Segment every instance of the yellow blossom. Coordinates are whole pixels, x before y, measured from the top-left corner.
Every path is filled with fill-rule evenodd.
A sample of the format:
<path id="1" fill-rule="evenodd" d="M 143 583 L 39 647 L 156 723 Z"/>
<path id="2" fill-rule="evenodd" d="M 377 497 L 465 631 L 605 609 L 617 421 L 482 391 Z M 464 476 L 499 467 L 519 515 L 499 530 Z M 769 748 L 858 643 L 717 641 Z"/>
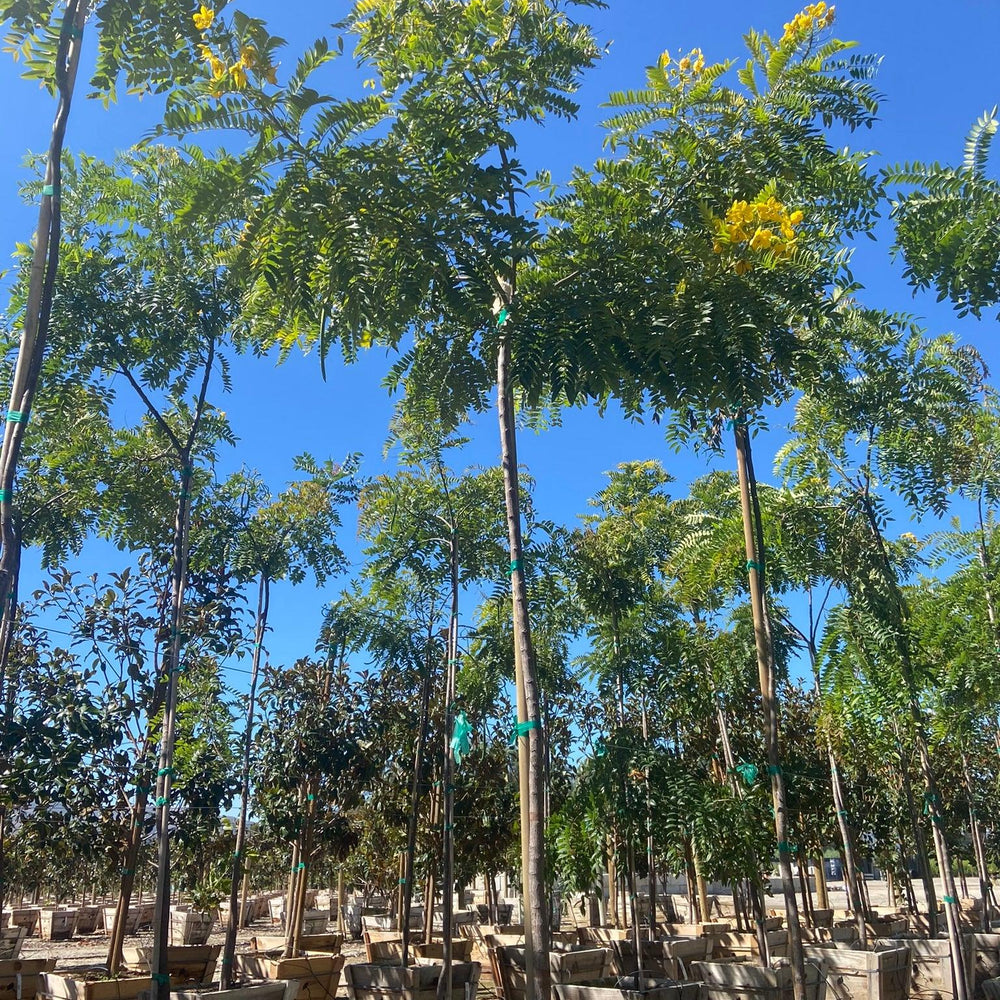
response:
<path id="1" fill-rule="evenodd" d="M 687 57 L 682 57 L 679 62 L 679 68 L 681 72 L 688 72 L 691 67 L 691 60 Z"/>
<path id="2" fill-rule="evenodd" d="M 257 63 L 257 51 L 251 46 L 240 48 L 240 61 L 246 69 L 253 69 Z"/>
<path id="3" fill-rule="evenodd" d="M 765 250 L 771 247 L 774 240 L 773 233 L 768 229 L 758 228 L 754 234 L 750 242 L 750 248 L 753 250 Z"/>
<path id="4" fill-rule="evenodd" d="M 242 60 L 238 61 L 229 68 L 229 73 L 233 80 L 233 82 L 237 89 L 241 89 L 247 85 L 247 78 L 246 69 Z"/>
<path id="5" fill-rule="evenodd" d="M 193 15 L 193 21 L 196 28 L 200 31 L 206 31 L 211 25 L 215 15 L 214 9 L 208 8 L 206 5 L 202 4 L 199 11 Z"/>
<path id="6" fill-rule="evenodd" d="M 789 217 L 789 222 L 794 226 L 799 225 L 803 221 L 804 215 L 803 211 L 799 210 L 794 210 Z"/>
<path id="7" fill-rule="evenodd" d="M 752 270 L 752 264 L 747 259 L 740 259 L 735 262 L 734 266 L 734 270 L 736 274 L 741 276 L 746 273 Z"/>

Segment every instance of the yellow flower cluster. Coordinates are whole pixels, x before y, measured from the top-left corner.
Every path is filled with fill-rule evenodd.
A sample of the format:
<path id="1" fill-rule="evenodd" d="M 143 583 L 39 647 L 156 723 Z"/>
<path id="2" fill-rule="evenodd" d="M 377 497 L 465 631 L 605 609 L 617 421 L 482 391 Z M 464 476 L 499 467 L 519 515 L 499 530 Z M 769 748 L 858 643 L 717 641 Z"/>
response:
<path id="1" fill-rule="evenodd" d="M 803 221 L 804 213 L 800 210 L 790 211 L 772 195 L 752 202 L 736 200 L 726 213 L 725 219 L 715 219 L 715 237 L 713 241 L 713 251 L 719 254 L 745 245 L 752 252 L 768 251 L 778 257 L 787 257 L 792 251 L 796 243 L 796 227 Z M 742 255 L 734 261 L 733 267 L 737 274 L 744 274 L 752 268 L 752 262 Z"/>
<path id="2" fill-rule="evenodd" d="M 193 21 L 196 28 L 200 31 L 206 31 L 211 25 L 215 15 L 215 11 L 202 4 L 199 11 L 193 15 Z"/>
<path id="3" fill-rule="evenodd" d="M 789 22 L 784 24 L 784 33 L 781 40 L 782 44 L 791 41 L 796 41 L 812 32 L 831 25 L 835 18 L 835 6 L 826 4 L 824 0 L 808 5 Z"/>
<path id="4" fill-rule="evenodd" d="M 671 55 L 667 50 L 663 52 L 658 62 L 660 69 L 664 70 L 669 74 L 685 78 L 696 77 L 701 74 L 705 66 L 704 56 L 700 48 L 694 48 L 686 55 L 677 59 L 676 63 L 672 63 Z"/>
<path id="5" fill-rule="evenodd" d="M 239 57 L 235 63 L 228 65 L 208 44 L 201 44 L 200 49 L 201 58 L 208 63 L 213 81 L 219 82 L 229 77 L 235 89 L 241 89 L 247 85 L 248 79 L 247 70 L 258 70 L 258 75 L 272 84 L 276 83 L 276 69 L 270 65 L 261 65 L 256 49 L 251 46 L 241 47 Z M 194 26 L 201 32 L 207 31 L 214 19 L 215 11 L 202 4 L 199 11 L 193 15 Z"/>

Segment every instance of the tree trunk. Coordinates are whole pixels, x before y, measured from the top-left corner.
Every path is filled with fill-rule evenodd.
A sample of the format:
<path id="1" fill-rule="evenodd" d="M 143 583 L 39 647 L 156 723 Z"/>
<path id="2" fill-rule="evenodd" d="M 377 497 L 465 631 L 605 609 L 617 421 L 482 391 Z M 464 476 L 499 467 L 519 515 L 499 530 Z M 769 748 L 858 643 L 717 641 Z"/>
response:
<path id="1" fill-rule="evenodd" d="M 796 895 L 790 862 L 791 850 L 787 841 L 788 831 L 786 792 L 781 763 L 771 627 L 764 590 L 763 535 L 749 435 L 744 416 L 740 414 L 733 422 L 751 606 L 753 615 L 766 749 L 771 786 L 780 875 L 786 908 L 791 966 L 793 971 L 793 993 L 795 1000 L 805 1000 L 804 956 Z"/>
<path id="2" fill-rule="evenodd" d="M 56 80 L 59 96 L 48 148 L 43 190 L 38 217 L 23 325 L 13 377 L 0 454 L 0 704 L 4 700 L 9 654 L 14 632 L 21 553 L 20 522 L 13 503 L 14 485 L 20 453 L 43 362 L 61 242 L 60 192 L 62 171 L 61 157 L 82 47 L 82 35 L 89 9 L 89 0 L 69 0 L 60 31 L 56 59 Z M 0 913 L 5 895 L 6 862 L 3 848 L 6 825 L 5 821 L 0 826 Z"/>
<path id="3" fill-rule="evenodd" d="M 814 865 L 816 872 L 816 890 L 818 909 L 830 909 L 830 903 L 823 856 L 822 851 L 818 852 L 814 861 Z"/>
<path id="4" fill-rule="evenodd" d="M 416 846 L 421 782 L 423 775 L 423 746 L 426 740 L 429 721 L 429 708 L 433 679 L 433 652 L 431 627 L 429 625 L 425 650 L 424 671 L 421 686 L 418 731 L 414 749 L 414 765 L 410 799 L 410 813 L 408 819 L 406 849 L 404 865 L 402 904 L 400 915 L 400 922 L 402 942 L 402 966 L 407 966 L 409 959 L 410 933 L 409 926 L 413 892 L 414 868 L 414 857 Z"/>
<path id="5" fill-rule="evenodd" d="M 90 7 L 90 0 L 68 0 L 57 44 L 55 75 L 59 98 L 51 132 L 31 265 L 23 325 L 14 372 L 0 455 L 0 637 L 3 647 L 0 659 L 0 699 L 6 670 L 13 611 L 8 595 L 15 593 L 20 559 L 20 543 L 16 530 L 13 493 L 19 457 L 43 362 L 60 251 L 61 233 L 60 193 L 62 172 L 61 157 L 79 64 L 83 34 Z"/>
<path id="6" fill-rule="evenodd" d="M 963 749 L 961 756 L 964 782 L 969 803 L 969 815 L 970 831 L 974 852 L 982 902 L 982 930 L 988 933 L 990 925 L 990 914 L 995 904 L 991 880 L 989 876 L 981 829 L 978 819 L 974 789 L 969 768 L 967 755 Z"/>
<path id="7" fill-rule="evenodd" d="M 459 563 L 456 528 L 453 522 L 449 540 L 449 570 L 451 603 L 446 657 L 445 686 L 445 716 L 442 778 L 444 798 L 443 823 L 443 869 L 442 884 L 443 906 L 442 919 L 443 941 L 442 950 L 443 966 L 437 989 L 437 1000 L 450 1000 L 452 989 L 452 943 L 454 872 L 454 756 L 452 741 L 455 725 L 455 674 L 458 661 L 459 583 Z"/>
<path id="8" fill-rule="evenodd" d="M 269 578 L 262 572 L 259 580 L 258 601 L 252 659 L 250 687 L 242 750 L 240 806 L 233 857 L 231 880 L 229 919 L 220 967 L 220 988 L 225 991 L 231 986 L 238 928 L 243 921 L 240 891 L 244 867 L 244 858 L 250 789 L 250 764 L 253 736 L 256 693 L 263 640 L 266 629 L 269 606 Z"/>
<path id="9" fill-rule="evenodd" d="M 550 983 L 548 958 L 549 940 L 545 885 L 545 857 L 543 747 L 539 709 L 539 689 L 530 630 L 522 537 L 513 392 L 509 369 L 509 340 L 501 334 L 497 363 L 498 416 L 509 547 L 518 712 L 519 783 L 522 806 L 522 881 L 526 904 L 525 925 L 526 983 L 525 1000 L 548 1000 Z"/>
<path id="10" fill-rule="evenodd" d="M 171 609 L 171 630 L 168 655 L 163 658 L 167 677 L 156 788 L 158 855 L 154 917 L 152 955 L 150 963 L 153 984 L 151 1000 L 169 1000 L 170 984 L 167 963 L 167 943 L 170 918 L 170 816 L 169 799 L 172 781 L 175 739 L 175 731 L 183 634 L 184 600 L 188 566 L 191 479 L 190 452 L 181 455 L 180 490 L 175 523 L 172 564 Z"/>

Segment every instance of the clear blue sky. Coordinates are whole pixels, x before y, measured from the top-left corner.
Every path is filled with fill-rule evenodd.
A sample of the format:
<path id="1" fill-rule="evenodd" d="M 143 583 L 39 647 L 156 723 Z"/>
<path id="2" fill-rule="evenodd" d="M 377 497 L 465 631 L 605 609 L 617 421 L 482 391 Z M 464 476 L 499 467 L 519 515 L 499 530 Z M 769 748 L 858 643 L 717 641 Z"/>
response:
<path id="1" fill-rule="evenodd" d="M 945 4 L 924 0 L 846 0 L 838 4 L 837 34 L 885 57 L 879 85 L 886 97 L 878 127 L 854 141 L 878 152 L 882 163 L 911 159 L 958 161 L 965 132 L 980 113 L 1000 101 L 996 43 L 1000 37 L 1000 1 L 958 0 Z M 321 458 L 363 451 L 367 473 L 379 471 L 390 404 L 378 381 L 390 362 L 372 351 L 361 363 L 348 370 L 332 367 L 324 384 L 315 357 L 295 357 L 278 369 L 266 361 L 242 361 L 235 368 L 235 393 L 223 402 L 241 442 L 230 463 L 257 467 L 278 490 L 290 475 L 293 455 L 307 450 Z M 609 10 L 592 12 L 592 22 L 610 53 L 590 75 L 579 97 L 584 109 L 578 122 L 524 130 L 519 152 L 530 170 L 547 168 L 558 181 L 576 164 L 590 164 L 601 151 L 600 105 L 610 90 L 643 84 L 643 69 L 663 50 L 702 47 L 709 61 L 742 54 L 741 35 L 749 25 L 777 33 L 799 6 L 792 3 L 672 3 L 667 0 L 610 0 Z M 700 458 L 668 452 L 658 429 L 627 424 L 612 414 L 602 420 L 591 411 L 566 414 L 565 425 L 540 436 L 523 434 L 520 458 L 537 480 L 537 505 L 542 516 L 571 522 L 602 484 L 602 473 L 622 460 L 660 457 L 682 484 L 707 470 Z M 0 246 L 7 248 L 31 235 L 36 210 L 22 206 L 16 197 L 25 153 L 46 148 L 53 107 L 50 97 L 18 77 L 18 67 L 6 56 L 0 57 L 0 93 L 3 99 L 0 152 Z M 924 295 L 914 300 L 888 256 L 888 231 L 878 243 L 859 246 L 855 270 L 870 305 L 917 312 L 933 333 L 956 329 L 964 340 L 977 345 L 994 368 L 1000 364 L 994 320 L 958 322 L 949 308 Z M 106 157 L 137 140 L 157 122 L 160 102 L 126 97 L 106 111 L 98 101 L 77 100 L 67 134 L 70 148 Z M 344 581 L 334 581 L 321 592 L 306 584 L 297 589 L 279 588 L 272 604 L 274 632 L 267 645 L 278 662 L 311 652 L 322 605 L 336 595 Z M 349 5 L 302 0 L 268 3 L 257 1 L 231 5 L 268 19 L 272 32 L 288 38 L 287 63 L 313 38 L 330 32 L 329 21 L 344 15 Z M 486 415 L 473 428 L 468 464 L 497 461 L 495 422 Z M 77 567 L 87 573 L 116 567 L 123 557 L 97 545 L 89 547 Z M 331 71 L 330 90 L 359 91 L 361 78 L 346 59 Z M 758 445 L 758 468 L 765 473 L 781 428 L 777 428 Z M 24 591 L 39 580 L 30 557 L 26 559 Z M 346 526 L 344 538 L 354 555 L 353 525 Z M 274 420 L 274 399 L 282 401 L 283 415 Z"/>

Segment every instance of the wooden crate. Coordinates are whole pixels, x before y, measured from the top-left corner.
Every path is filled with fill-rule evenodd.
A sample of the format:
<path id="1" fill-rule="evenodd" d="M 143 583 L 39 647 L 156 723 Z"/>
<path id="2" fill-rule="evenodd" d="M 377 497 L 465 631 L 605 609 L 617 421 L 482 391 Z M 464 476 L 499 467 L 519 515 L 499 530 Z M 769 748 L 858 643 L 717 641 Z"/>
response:
<path id="1" fill-rule="evenodd" d="M 167 971 L 173 985 L 181 986 L 191 984 L 212 983 L 219 955 L 221 951 L 221 945 L 167 945 Z M 152 946 L 130 946 L 123 949 L 123 955 L 127 964 L 142 972 L 149 972 L 152 952 Z"/>
<path id="2" fill-rule="evenodd" d="M 340 954 L 343 943 L 343 935 L 339 933 L 325 933 L 313 935 L 301 935 L 301 949 L 308 952 L 317 952 L 333 954 Z M 258 935 L 251 939 L 251 949 L 260 952 L 266 952 L 278 949 L 284 949 L 286 941 L 285 936 L 271 935 Z"/>
<path id="3" fill-rule="evenodd" d="M 676 963 L 679 977 L 684 980 L 691 978 L 689 972 L 694 962 L 711 960 L 714 949 L 714 937 L 707 936 L 696 938 L 677 938 L 667 939 L 660 942 L 665 955 Z"/>
<path id="4" fill-rule="evenodd" d="M 731 932 L 714 936 L 714 956 L 721 958 L 749 958 L 758 962 L 761 958 L 759 945 L 756 933 L 740 932 Z M 765 931 L 767 944 L 771 958 L 786 957 L 788 953 L 788 932 L 779 930 Z"/>
<path id="5" fill-rule="evenodd" d="M 299 985 L 296 980 L 259 983 L 222 991 L 170 991 L 171 1000 L 295 1000 Z M 150 995 L 142 993 L 137 1000 L 151 1000 Z"/>
<path id="6" fill-rule="evenodd" d="M 614 977 L 583 985 L 569 984 L 552 984 L 557 1000 L 698 1000 L 700 984 L 643 978 L 637 987 L 633 976 L 625 979 Z"/>
<path id="7" fill-rule="evenodd" d="M 443 961 L 444 941 L 433 940 L 429 943 L 418 941 L 411 944 L 412 951 L 416 958 L 438 962 Z M 472 961 L 473 940 L 466 938 L 452 938 L 452 962 L 466 963 Z"/>
<path id="8" fill-rule="evenodd" d="M 124 933 L 127 935 L 135 935 L 137 932 L 139 913 L 139 907 L 130 907 L 125 916 L 125 924 Z M 117 906 L 108 906 L 103 909 L 104 928 L 106 933 L 110 934 L 114 925 L 115 916 L 117 911 Z"/>
<path id="9" fill-rule="evenodd" d="M 979 932 L 971 935 L 974 943 L 975 959 L 975 973 L 976 981 L 980 982 L 1000 976 L 1000 934 Z"/>
<path id="10" fill-rule="evenodd" d="M 899 939 L 881 939 L 876 942 L 876 951 L 898 948 L 907 948 L 911 954 L 912 966 L 911 996 L 928 1000 L 950 1000 L 956 996 L 950 944 L 947 940 L 935 939 L 903 938 Z M 965 968 L 966 980 L 971 986 L 974 982 L 975 947 L 971 935 L 966 935 L 963 941 L 965 956 Z"/>
<path id="11" fill-rule="evenodd" d="M 27 937 L 33 936 L 36 932 L 38 927 L 41 911 L 40 907 L 24 907 L 11 909 L 11 926 L 18 926 L 25 927 Z"/>
<path id="12" fill-rule="evenodd" d="M 729 922 L 671 923 L 667 922 L 658 924 L 662 933 L 667 936 L 685 936 L 689 937 L 714 936 L 730 932 L 733 925 Z"/>
<path id="13" fill-rule="evenodd" d="M 78 908 L 78 912 L 76 930 L 76 934 L 92 934 L 96 932 L 101 914 L 101 908 L 97 906 L 91 905 L 89 906 L 82 906 Z"/>
<path id="14" fill-rule="evenodd" d="M 72 939 L 75 934 L 79 912 L 77 908 L 67 909 L 43 909 L 40 916 L 39 931 L 39 938 L 44 941 L 60 941 Z"/>
<path id="15" fill-rule="evenodd" d="M 55 958 L 29 959 L 0 961 L 0 1000 L 32 1000 L 38 991 L 39 975 L 53 971 L 56 963 Z"/>
<path id="16" fill-rule="evenodd" d="M 897 935 L 906 933 L 908 926 L 908 920 L 904 917 L 888 917 L 884 918 L 875 918 L 865 923 L 868 936 L 872 938 L 893 938 Z"/>
<path id="17" fill-rule="evenodd" d="M 436 1000 L 438 982 L 444 968 L 440 965 L 420 965 L 403 967 L 366 964 L 353 964 L 346 967 L 344 971 L 346 989 L 350 1000 Z M 478 962 L 456 963 L 452 966 L 452 989 L 448 1000 L 472 1000 L 476 994 L 481 967 Z"/>
<path id="18" fill-rule="evenodd" d="M 702 980 L 705 997 L 709 1000 L 793 1000 L 792 968 L 786 964 L 772 969 L 740 962 L 693 963 L 695 977 Z M 805 990 L 806 1000 L 825 1000 L 825 980 L 818 965 L 808 961 L 805 965 Z"/>
<path id="19" fill-rule="evenodd" d="M 676 982 L 679 977 L 679 970 L 677 961 L 665 952 L 661 941 L 640 940 L 641 950 L 641 972 L 648 978 Z M 627 976 L 635 974 L 637 969 L 635 942 L 630 938 L 611 942 L 612 960 L 612 971 L 618 976 Z"/>
<path id="20" fill-rule="evenodd" d="M 23 942 L 27 936 L 27 929 L 23 926 L 7 927 L 0 929 L 0 961 L 10 961 L 18 958 Z"/>
<path id="21" fill-rule="evenodd" d="M 214 924 L 214 918 L 212 914 L 189 910 L 180 910 L 172 909 L 170 914 L 169 933 L 169 944 L 173 946 L 191 946 L 206 945 Z"/>
<path id="22" fill-rule="evenodd" d="M 804 949 L 806 959 L 818 963 L 828 979 L 828 984 L 836 1000 L 907 1000 L 910 993 L 912 959 L 909 950 L 904 948 L 875 952 L 822 947 L 807 945 Z"/>
<path id="23" fill-rule="evenodd" d="M 46 973 L 39 976 L 37 997 L 53 1000 L 137 1000 L 141 992 L 150 990 L 152 985 L 151 977 L 136 977 L 91 981 L 66 975 Z"/>
<path id="24" fill-rule="evenodd" d="M 270 957 L 266 955 L 253 953 L 236 956 L 236 970 L 253 979 L 282 980 L 295 980 L 299 981 L 298 1000 L 327 1000 L 336 996 L 345 959 L 343 955 L 307 955 L 285 959 Z"/>

